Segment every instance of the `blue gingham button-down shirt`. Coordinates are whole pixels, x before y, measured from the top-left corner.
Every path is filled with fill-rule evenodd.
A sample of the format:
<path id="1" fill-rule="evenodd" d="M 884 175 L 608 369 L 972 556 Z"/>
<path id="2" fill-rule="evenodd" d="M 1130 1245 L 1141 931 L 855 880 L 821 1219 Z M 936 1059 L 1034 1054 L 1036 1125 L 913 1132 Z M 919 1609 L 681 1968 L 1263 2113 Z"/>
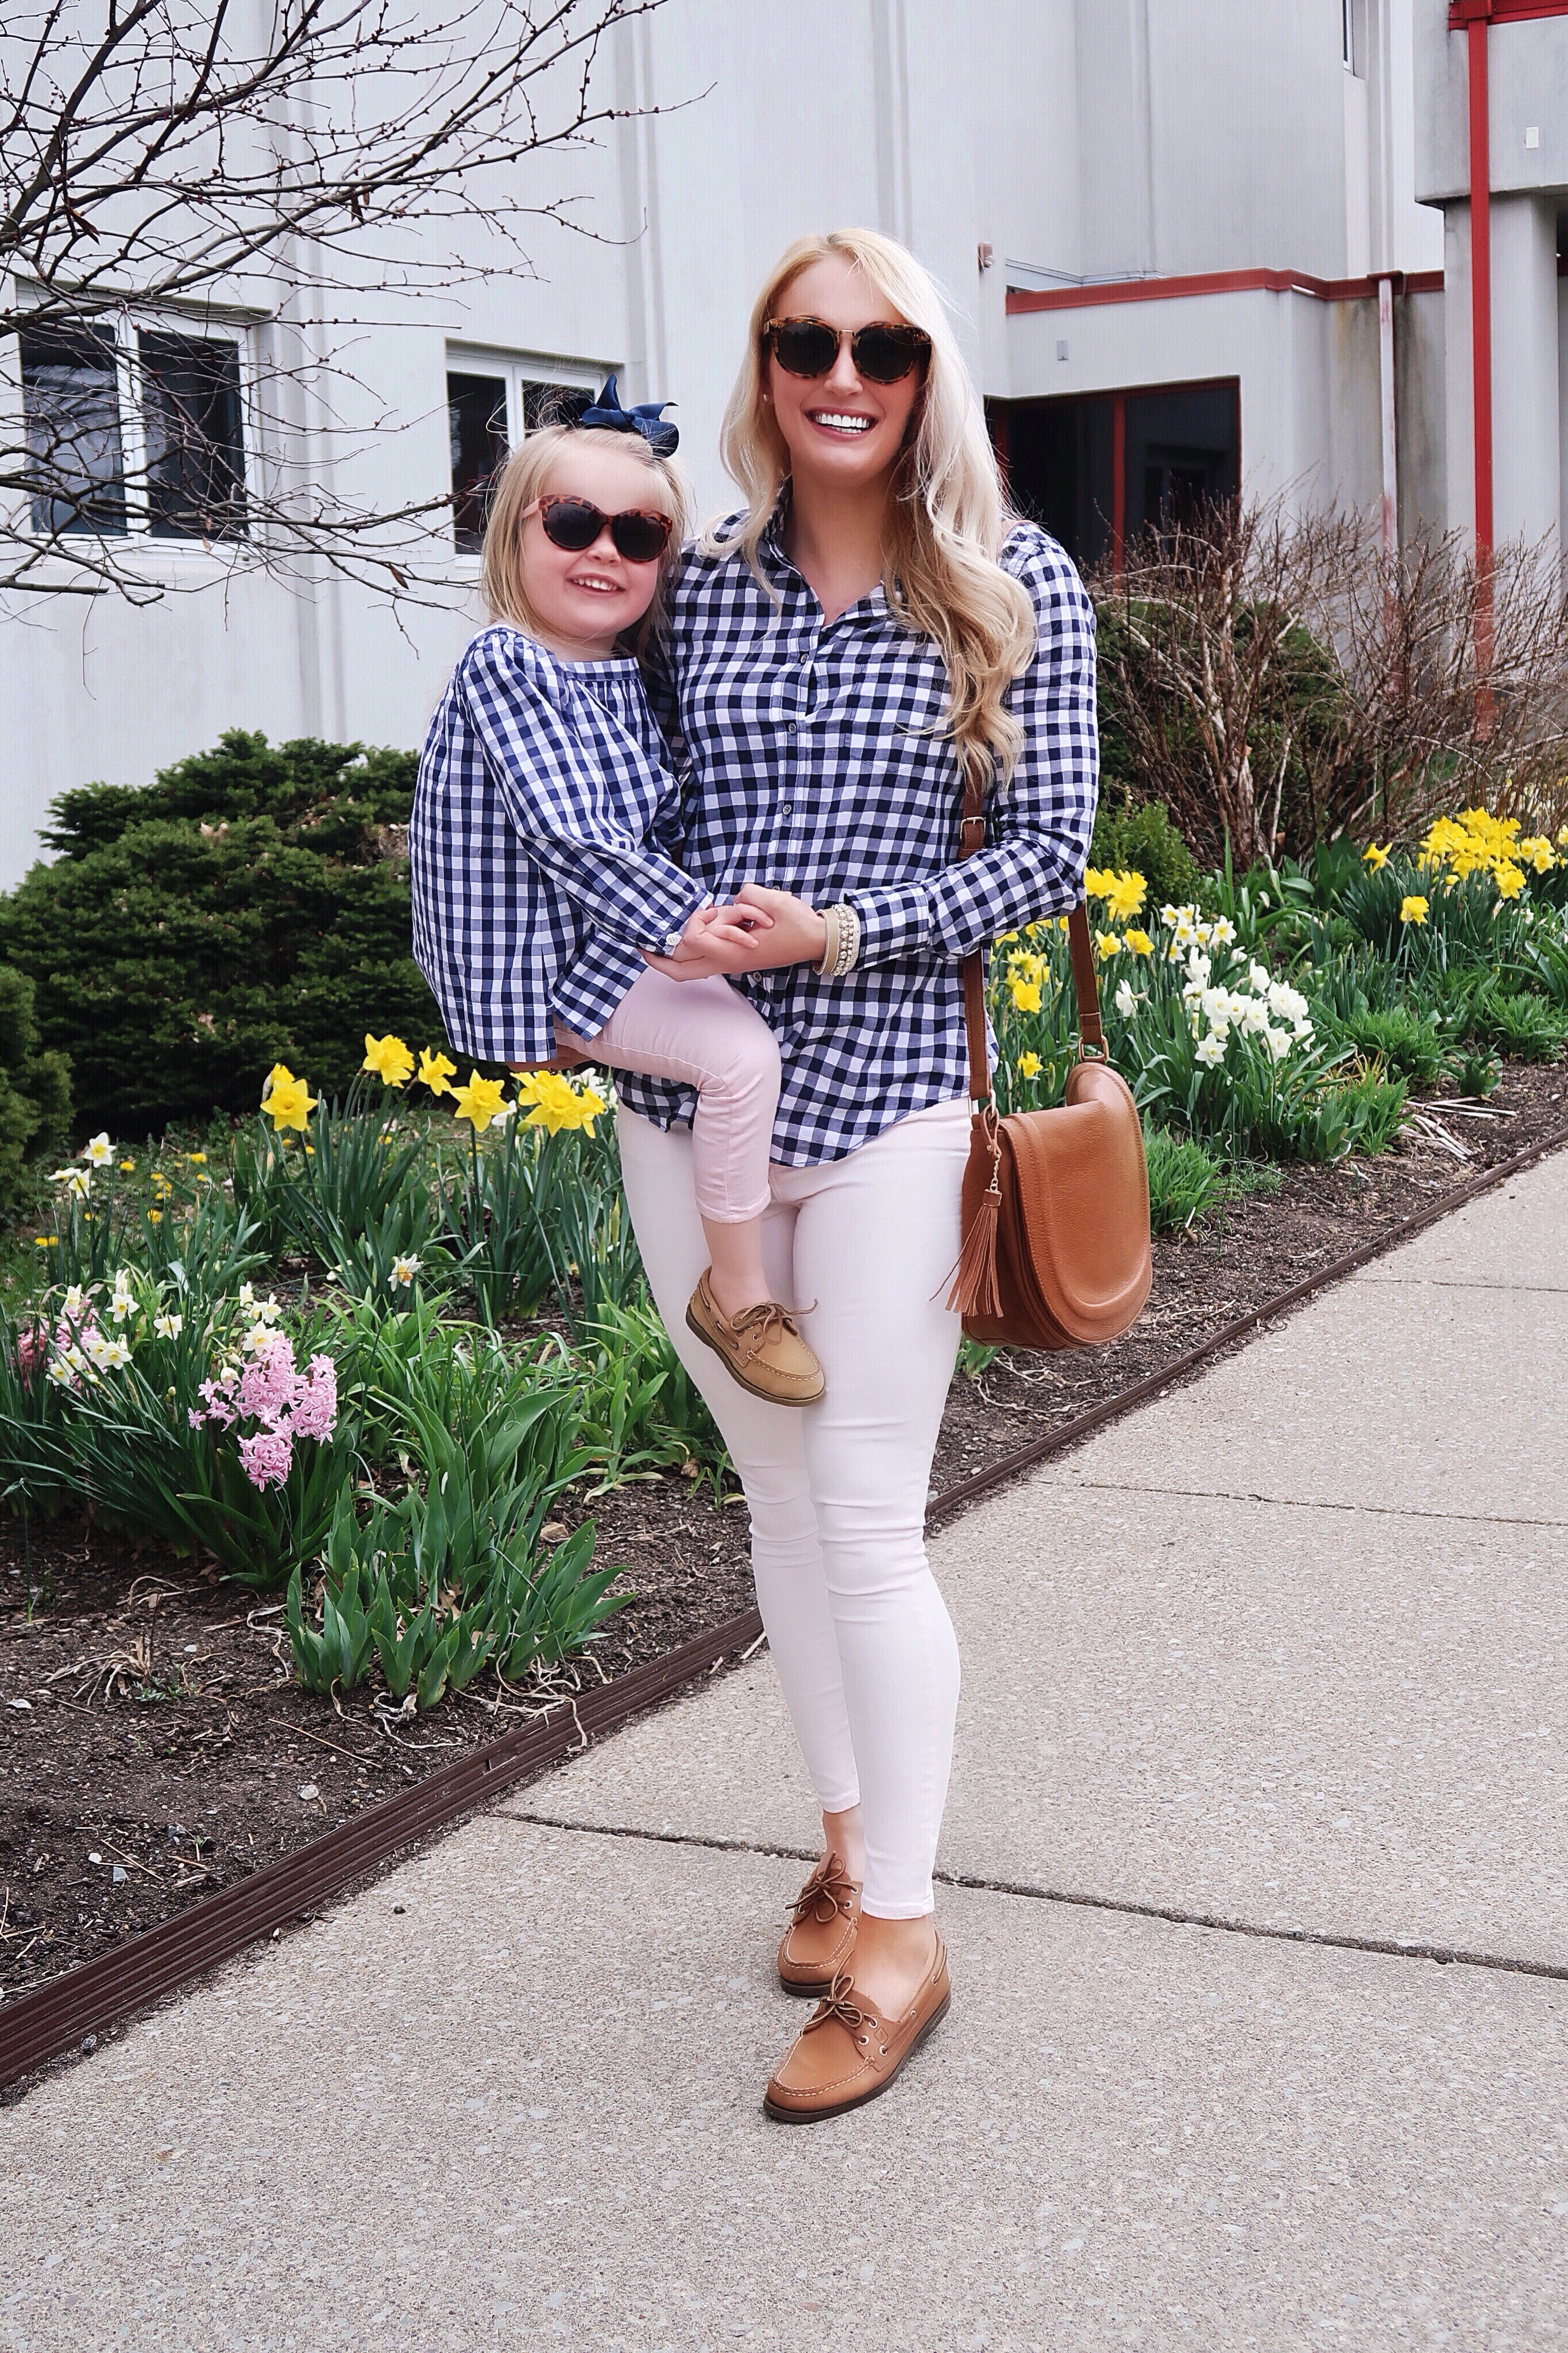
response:
<path id="1" fill-rule="evenodd" d="M 606 1022 L 644 967 L 641 950 L 671 953 L 688 919 L 709 896 L 666 855 L 680 797 L 638 669 L 629 658 L 567 665 L 516 629 L 499 624 L 484 630 L 468 646 L 432 722 L 421 761 L 409 831 L 414 955 L 441 1008 L 449 1041 L 461 1051 L 490 1061 L 542 1061 L 555 1054 L 555 1018 L 577 1037 L 591 1037 Z"/>
<path id="2" fill-rule="evenodd" d="M 1098 789 L 1094 615 L 1071 560 L 1041 529 L 1020 523 L 1008 533 L 999 561 L 1026 587 L 1038 617 L 1038 651 L 1007 698 L 1025 732 L 1022 752 L 1006 786 L 991 793 L 984 848 L 961 860 L 962 777 L 953 744 L 943 737 L 949 680 L 939 647 L 897 624 L 879 586 L 832 622 L 783 551 L 774 524 L 758 552 L 771 596 L 742 559 L 689 552 L 672 588 L 670 638 L 656 658 L 653 702 L 686 784 L 682 867 L 721 902 L 749 881 L 791 892 L 818 907 L 847 899 L 863 925 L 859 966 L 842 981 L 823 980 L 807 965 L 735 976 L 779 1039 L 784 1075 L 772 1151 L 784 1166 L 812 1166 L 841 1157 L 908 1114 L 968 1092 L 960 961 L 1004 931 L 1070 908 L 1080 900 Z M 695 1097 L 675 1083 L 620 1074 L 616 1085 L 629 1106 L 664 1126 L 689 1122 Z"/>

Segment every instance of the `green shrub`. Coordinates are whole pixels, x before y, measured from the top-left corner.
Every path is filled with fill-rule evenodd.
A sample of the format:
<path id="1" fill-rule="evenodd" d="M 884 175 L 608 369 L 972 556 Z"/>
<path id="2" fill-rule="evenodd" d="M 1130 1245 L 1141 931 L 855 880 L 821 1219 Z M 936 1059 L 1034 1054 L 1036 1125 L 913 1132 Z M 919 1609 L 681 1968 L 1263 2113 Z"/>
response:
<path id="1" fill-rule="evenodd" d="M 1148 886 L 1147 905 L 1155 910 L 1165 903 L 1185 903 L 1197 896 L 1198 871 L 1186 844 L 1172 822 L 1165 806 L 1157 800 L 1138 803 L 1111 792 L 1103 797 L 1096 813 L 1089 862 L 1099 868 L 1142 873 Z"/>
<path id="2" fill-rule="evenodd" d="M 59 797 L 45 840 L 57 859 L 35 865 L 0 908 L 0 953 L 33 982 L 43 1048 L 73 1058 L 79 1121 L 131 1139 L 159 1132 L 170 1122 L 255 1109 L 261 1073 L 282 1059 L 323 1095 L 344 1092 L 363 1056 L 366 1025 L 437 1044 L 443 1034 L 435 1004 L 411 956 L 405 835 L 416 766 L 413 754 L 306 740 L 272 747 L 262 735 L 231 731 L 216 749 L 166 769 L 145 789 L 95 783 Z"/>
<path id="3" fill-rule="evenodd" d="M 69 1068 L 66 1056 L 56 1049 L 41 1048 L 32 979 L 12 965 L 0 965 L 0 1213 L 14 1207 L 22 1190 L 25 1162 L 34 1154 L 50 1149 L 64 1141 L 69 1117 Z"/>

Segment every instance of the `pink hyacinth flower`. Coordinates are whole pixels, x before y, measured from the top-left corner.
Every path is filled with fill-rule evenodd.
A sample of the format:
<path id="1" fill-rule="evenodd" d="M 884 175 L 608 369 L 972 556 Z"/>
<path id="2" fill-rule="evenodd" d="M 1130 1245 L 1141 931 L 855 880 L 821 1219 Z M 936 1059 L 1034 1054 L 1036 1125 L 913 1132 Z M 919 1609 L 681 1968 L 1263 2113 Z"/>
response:
<path id="1" fill-rule="evenodd" d="M 294 1433 L 300 1437 L 321 1441 L 330 1437 L 335 1427 L 338 1405 L 335 1366 L 329 1356 L 320 1354 L 311 1357 L 308 1377 L 302 1383 L 292 1413 Z"/>
<path id="2" fill-rule="evenodd" d="M 287 1480 L 291 1467 L 292 1443 L 289 1430 L 265 1430 L 249 1439 L 240 1439 L 238 1445 L 242 1465 L 252 1484 L 261 1491 L 270 1484 L 282 1485 Z"/>
<path id="3" fill-rule="evenodd" d="M 18 1369 L 25 1383 L 30 1384 L 34 1375 L 44 1361 L 47 1354 L 48 1336 L 47 1326 L 41 1322 L 35 1322 L 19 1335 L 17 1345 Z"/>
<path id="4" fill-rule="evenodd" d="M 275 1429 L 294 1406 L 304 1387 L 294 1363 L 292 1344 L 285 1335 L 276 1333 L 244 1368 L 238 1386 L 238 1402 L 240 1412 Z"/>

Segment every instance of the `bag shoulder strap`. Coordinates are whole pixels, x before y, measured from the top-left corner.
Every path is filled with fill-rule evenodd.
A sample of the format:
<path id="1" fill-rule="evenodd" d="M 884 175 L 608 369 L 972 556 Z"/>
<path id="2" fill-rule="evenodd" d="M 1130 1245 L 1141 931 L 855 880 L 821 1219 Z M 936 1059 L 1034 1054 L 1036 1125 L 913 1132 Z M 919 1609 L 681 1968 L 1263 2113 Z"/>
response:
<path id="1" fill-rule="evenodd" d="M 1068 916 L 1068 941 L 1081 1043 L 1100 1056 L 1106 1050 L 1093 950 L 1085 902 L 1079 903 Z M 977 950 L 963 958 L 963 971 L 969 1069 L 969 1095 L 973 1102 L 990 1101 L 991 1092 L 982 955 Z M 965 775 L 963 818 L 961 826 L 961 858 L 973 855 L 983 847 L 984 839 L 984 786 L 970 770 Z"/>

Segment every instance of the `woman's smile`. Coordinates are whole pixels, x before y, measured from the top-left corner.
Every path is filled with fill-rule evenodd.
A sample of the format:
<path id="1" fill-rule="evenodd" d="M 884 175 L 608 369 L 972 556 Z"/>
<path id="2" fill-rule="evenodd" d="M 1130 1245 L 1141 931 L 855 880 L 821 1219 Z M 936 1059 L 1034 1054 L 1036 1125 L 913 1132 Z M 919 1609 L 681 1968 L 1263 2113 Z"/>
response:
<path id="1" fill-rule="evenodd" d="M 839 436 L 856 436 L 872 429 L 879 420 L 868 414 L 840 409 L 807 409 L 805 413 L 810 422 L 819 429 Z"/>

